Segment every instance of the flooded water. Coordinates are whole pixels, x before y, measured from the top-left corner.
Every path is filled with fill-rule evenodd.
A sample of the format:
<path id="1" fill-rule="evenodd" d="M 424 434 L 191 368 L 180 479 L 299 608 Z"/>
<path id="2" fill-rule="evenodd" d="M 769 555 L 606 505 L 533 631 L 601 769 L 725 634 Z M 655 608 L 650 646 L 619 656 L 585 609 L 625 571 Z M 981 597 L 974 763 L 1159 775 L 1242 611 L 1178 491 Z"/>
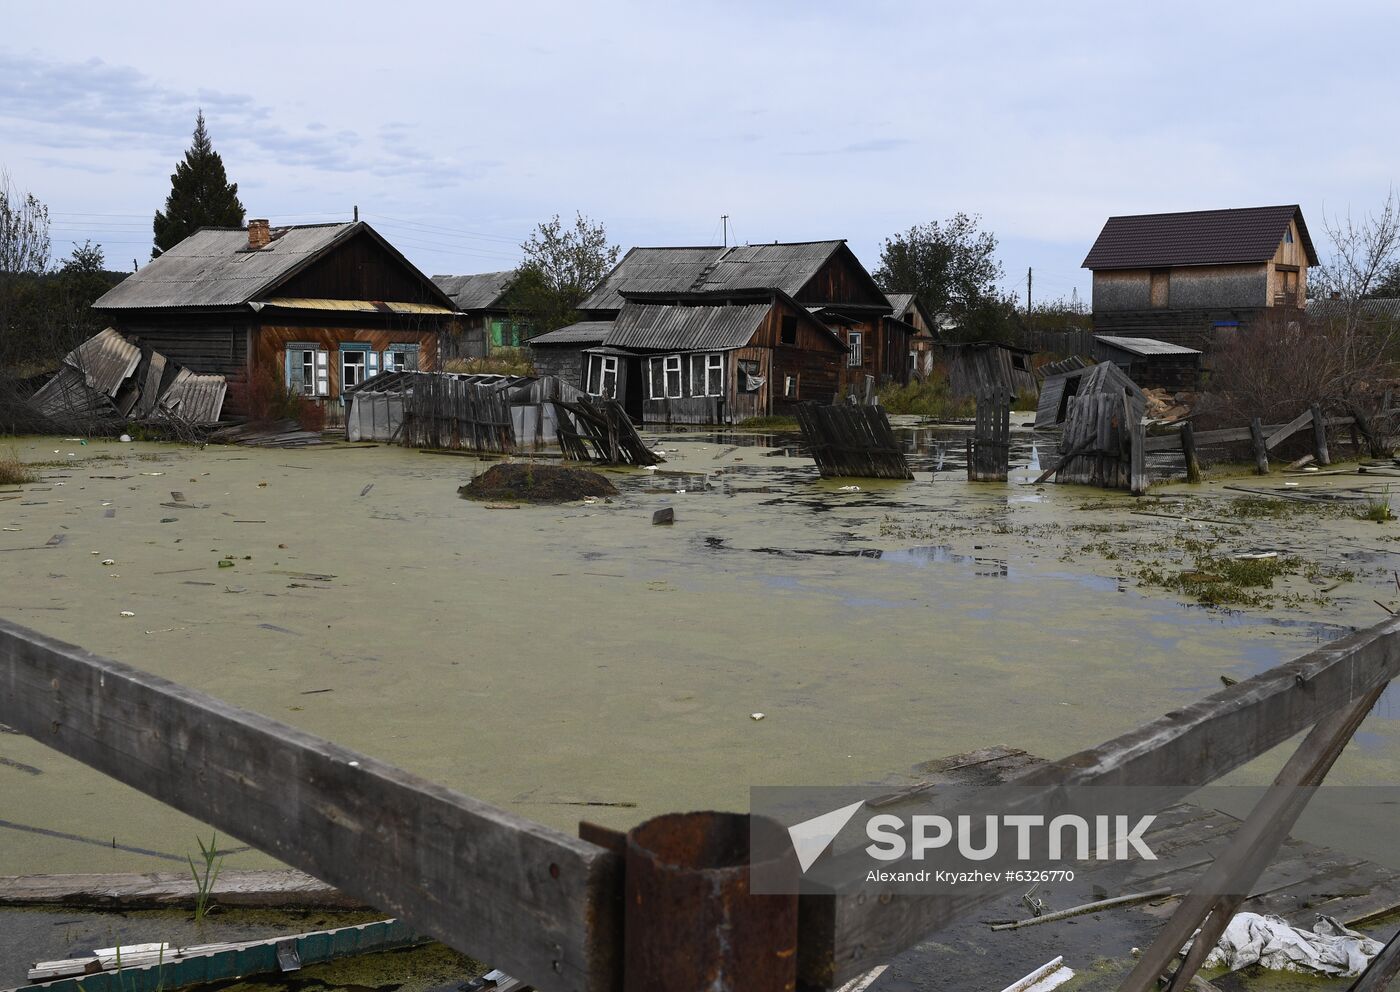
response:
<path id="1" fill-rule="evenodd" d="M 1170 487 L 1151 500 L 1062 486 L 966 484 L 958 429 L 907 429 L 916 481 L 821 480 L 790 436 L 686 433 L 649 437 L 669 458 L 659 471 L 610 470 L 622 494 L 611 502 L 502 510 L 458 499 L 456 488 L 490 463 L 379 446 L 276 451 L 19 440 L 21 457 L 61 463 L 0 507 L 0 615 L 358 749 L 537 820 L 572 830 L 581 816 L 621 828 L 664 810 L 746 807 L 750 785 L 867 782 L 931 758 L 1001 742 L 1053 758 L 1089 746 L 1280 661 L 1382 616 L 1372 599 L 1395 600 L 1387 529 L 1349 517 L 1245 521 L 1215 533 L 1185 520 Z M 0 874 L 170 869 L 209 830 L 17 734 L 0 734 Z M 1230 611 L 1204 608 L 1133 577 L 1128 555 L 1172 555 L 1183 540 L 1205 537 L 1231 548 L 1267 546 L 1350 572 L 1324 595 L 1304 578 L 1281 580 L 1292 600 Z M 1394 782 L 1400 769 L 1400 731 L 1389 695 L 1331 776 L 1340 783 Z M 1019 470 L 1053 457 L 1053 441 L 1018 430 L 1012 460 Z M 1194 497 L 1220 514 L 1235 495 L 1215 483 Z M 262 867 L 267 857 L 240 849 L 227 867 Z M 1241 775 L 1260 782 L 1279 762 L 1270 757 Z M 674 526 L 651 526 L 652 511 L 674 506 Z"/>

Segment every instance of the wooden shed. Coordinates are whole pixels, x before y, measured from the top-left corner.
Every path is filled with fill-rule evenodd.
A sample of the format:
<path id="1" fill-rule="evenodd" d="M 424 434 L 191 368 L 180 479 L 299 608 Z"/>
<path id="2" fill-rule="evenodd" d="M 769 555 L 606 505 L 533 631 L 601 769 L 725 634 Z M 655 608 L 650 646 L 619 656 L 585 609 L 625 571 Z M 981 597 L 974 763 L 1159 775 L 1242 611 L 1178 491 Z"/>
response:
<path id="1" fill-rule="evenodd" d="M 1030 362 L 1033 351 L 996 342 L 984 341 L 969 343 L 952 343 L 943 345 L 944 358 L 948 368 L 950 391 L 955 398 L 975 397 L 980 388 L 1000 386 L 1009 389 L 1013 395 L 1036 394 L 1037 386 Z"/>
<path id="2" fill-rule="evenodd" d="M 1124 337 L 1107 335 L 1096 335 L 1094 339 L 1094 358 L 1099 362 L 1110 362 L 1122 369 L 1134 383 L 1144 388 L 1163 388 L 1170 392 L 1193 391 L 1198 388 L 1201 374 L 1202 354 L 1200 350 L 1151 338 Z"/>

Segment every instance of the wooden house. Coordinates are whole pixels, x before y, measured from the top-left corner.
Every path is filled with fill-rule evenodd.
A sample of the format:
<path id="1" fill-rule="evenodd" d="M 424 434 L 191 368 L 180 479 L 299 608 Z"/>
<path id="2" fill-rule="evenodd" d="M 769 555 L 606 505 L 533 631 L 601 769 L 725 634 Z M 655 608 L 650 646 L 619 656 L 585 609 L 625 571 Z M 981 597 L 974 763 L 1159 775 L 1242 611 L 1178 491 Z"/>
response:
<path id="1" fill-rule="evenodd" d="M 681 293 L 625 292 L 615 320 L 572 325 L 532 340 L 538 370 L 570 369 L 575 353 L 582 368 L 580 383 L 585 394 L 619 400 L 633 420 L 656 424 L 717 424 L 737 422 L 750 417 L 785 414 L 801 401 L 831 402 L 839 388 L 847 346 L 840 334 L 780 290 L 750 289 Z"/>
<path id="2" fill-rule="evenodd" d="M 980 389 L 991 386 L 1001 386 L 1009 389 L 1013 396 L 1035 395 L 1038 389 L 1031 365 L 1033 351 L 997 342 L 984 341 L 967 343 L 949 343 L 943 345 L 943 355 L 948 372 L 950 394 L 956 398 L 974 398 Z"/>
<path id="3" fill-rule="evenodd" d="M 1095 332 L 1123 337 L 1147 337 L 1207 351 L 1238 329 L 1281 311 L 1300 313 L 1306 299 L 1307 269 L 1318 262 L 1301 210 L 1297 205 L 1113 217 L 1108 220 L 1082 265 L 1093 272 L 1093 321 Z"/>
<path id="4" fill-rule="evenodd" d="M 908 293 L 885 293 L 892 306 L 892 312 L 888 319 L 900 322 L 909 328 L 909 351 L 908 358 L 910 375 L 923 380 L 931 374 L 938 358 L 936 345 L 940 337 L 939 323 L 916 295 Z"/>
<path id="5" fill-rule="evenodd" d="M 1162 388 L 1172 393 L 1197 390 L 1200 381 L 1203 354 L 1200 350 L 1149 338 L 1096 335 L 1094 339 L 1094 357 L 1096 361 L 1112 363 L 1124 371 L 1133 382 L 1144 388 Z"/>
<path id="6" fill-rule="evenodd" d="M 523 346 L 529 335 L 529 325 L 512 312 L 509 293 L 516 279 L 515 269 L 466 275 L 433 275 L 432 280 L 453 302 L 460 314 L 454 333 L 448 336 L 442 344 L 442 358 L 484 358 L 495 348 Z"/>
<path id="7" fill-rule="evenodd" d="M 892 311 L 889 301 L 843 240 L 815 242 L 725 246 L 632 248 L 579 308 L 588 321 L 613 320 L 621 314 L 627 294 L 648 293 L 690 294 L 695 293 L 766 291 L 781 294 L 808 310 L 815 320 L 827 325 L 847 348 L 838 376 L 839 388 L 850 384 L 863 385 L 866 375 L 880 383 L 908 381 L 911 331 L 902 323 L 885 321 Z"/>
<path id="8" fill-rule="evenodd" d="M 272 382 L 322 402 L 331 421 L 341 420 L 341 390 L 386 369 L 436 368 L 439 333 L 447 331 L 455 318 L 454 302 L 366 222 L 270 227 L 267 220 L 251 220 L 246 228 L 201 228 L 110 290 L 92 305 L 110 324 L 127 337 L 134 337 L 194 372 L 223 374 L 231 385 L 224 409 L 236 415 L 246 414 L 243 383 Z"/>

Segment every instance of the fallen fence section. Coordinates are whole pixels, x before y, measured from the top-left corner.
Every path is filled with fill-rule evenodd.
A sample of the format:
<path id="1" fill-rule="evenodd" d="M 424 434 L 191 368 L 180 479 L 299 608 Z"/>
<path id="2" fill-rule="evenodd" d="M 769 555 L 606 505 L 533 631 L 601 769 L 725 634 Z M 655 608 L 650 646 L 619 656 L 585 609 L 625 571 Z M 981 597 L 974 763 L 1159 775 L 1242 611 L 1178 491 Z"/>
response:
<path id="1" fill-rule="evenodd" d="M 55 874 L 0 877 L 0 906 L 58 906 L 113 909 L 149 909 L 196 905 L 198 889 L 189 871 L 179 872 L 156 872 L 109 874 Z M 362 901 L 349 897 L 316 878 L 294 870 L 272 869 L 268 870 L 221 870 L 208 896 L 223 906 L 266 908 L 368 909 Z"/>
<path id="2" fill-rule="evenodd" d="M 0 620 L 0 720 L 17 730 L 405 921 L 406 925 L 545 989 L 597 991 L 614 989 L 619 968 L 614 947 L 620 914 L 618 857 L 607 851 L 264 717 Z"/>
<path id="3" fill-rule="evenodd" d="M 611 399 L 581 399 L 575 402 L 553 399 L 559 444 L 566 458 L 581 461 L 595 461 L 606 464 L 657 465 L 666 460 L 647 447 L 631 422 L 621 404 Z"/>
<path id="4" fill-rule="evenodd" d="M 795 408 L 804 443 L 816 462 L 822 477 L 855 477 L 901 479 L 913 479 L 903 450 L 893 432 L 887 415 L 881 407 L 844 405 L 822 406 L 802 402 Z"/>
<path id="5" fill-rule="evenodd" d="M 412 390 L 403 393 L 400 441 L 404 446 L 508 453 L 515 450 L 512 413 L 509 398 L 499 389 L 436 375 L 420 375 Z"/>
<path id="6" fill-rule="evenodd" d="M 116 958 L 117 947 L 88 957 L 38 963 L 28 974 L 29 981 L 43 983 L 26 986 L 17 992 L 152 992 L 270 973 L 296 971 L 302 967 L 356 955 L 410 947 L 428 942 L 394 919 L 377 922 L 260 940 L 200 945 L 175 949 L 161 945 L 145 950 L 130 948 Z"/>

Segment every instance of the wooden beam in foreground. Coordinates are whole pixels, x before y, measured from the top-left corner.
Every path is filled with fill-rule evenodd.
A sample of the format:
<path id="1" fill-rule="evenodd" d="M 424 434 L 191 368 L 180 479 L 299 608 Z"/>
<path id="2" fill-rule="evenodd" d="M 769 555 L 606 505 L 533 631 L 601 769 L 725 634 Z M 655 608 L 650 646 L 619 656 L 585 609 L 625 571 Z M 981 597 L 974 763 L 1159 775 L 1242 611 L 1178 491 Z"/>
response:
<path id="1" fill-rule="evenodd" d="M 619 921 L 620 860 L 612 853 L 293 728 L 0 619 L 0 721 L 104 773 L 336 887 L 450 946 L 548 990 L 604 991 L 616 988 L 620 972 L 612 950 Z"/>
<path id="2" fill-rule="evenodd" d="M 1391 618 L 1214 694 L 1105 743 L 1040 768 L 1007 784 L 1018 786 L 1161 786 L 1200 787 L 1239 767 L 1400 674 L 1400 616 Z M 990 886 L 950 897 L 836 895 L 802 898 L 799 949 L 799 981 L 819 987 L 834 987 L 905 950 L 962 915 L 1007 890 Z"/>

